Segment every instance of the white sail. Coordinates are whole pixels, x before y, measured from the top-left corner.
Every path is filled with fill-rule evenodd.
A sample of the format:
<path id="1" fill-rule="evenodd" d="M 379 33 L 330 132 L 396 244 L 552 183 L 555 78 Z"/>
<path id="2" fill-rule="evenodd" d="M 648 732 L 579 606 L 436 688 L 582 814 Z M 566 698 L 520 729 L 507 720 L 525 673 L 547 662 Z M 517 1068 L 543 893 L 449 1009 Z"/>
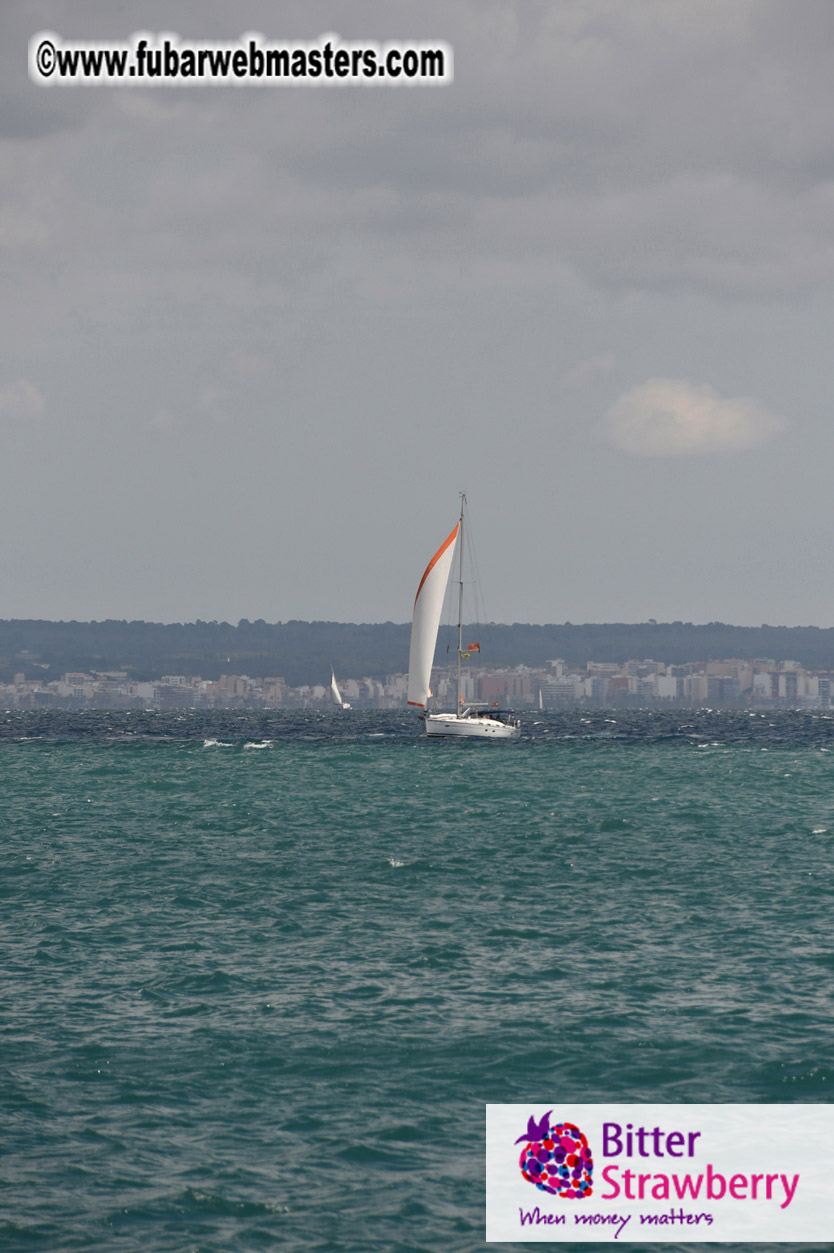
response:
<path id="1" fill-rule="evenodd" d="M 410 646 L 407 699 L 409 705 L 425 708 L 430 691 L 430 677 L 443 603 L 459 528 L 458 524 L 433 556 L 423 575 L 415 598 Z"/>
<path id="2" fill-rule="evenodd" d="M 340 707 L 346 709 L 350 708 L 349 704 L 343 700 L 338 686 L 333 668 L 331 666 L 331 692 L 335 703 Z"/>

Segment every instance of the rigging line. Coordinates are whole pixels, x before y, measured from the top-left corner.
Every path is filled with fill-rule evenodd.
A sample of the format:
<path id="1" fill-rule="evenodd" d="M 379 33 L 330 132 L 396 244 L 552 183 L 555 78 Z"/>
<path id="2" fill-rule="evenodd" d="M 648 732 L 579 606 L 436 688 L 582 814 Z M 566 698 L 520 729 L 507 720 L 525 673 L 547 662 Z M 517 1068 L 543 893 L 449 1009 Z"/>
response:
<path id="1" fill-rule="evenodd" d="M 473 625 L 480 626 L 487 622 L 486 609 L 479 569 L 475 552 L 473 536 L 473 530 L 470 519 L 471 515 L 467 514 L 468 525 L 466 538 L 469 567 L 472 573 L 471 581 L 473 590 L 475 620 Z"/>
<path id="2" fill-rule="evenodd" d="M 467 509 L 464 537 L 467 564 L 464 591 L 465 598 L 470 604 L 473 617 L 466 625 L 479 628 L 488 622 L 479 569 L 473 541 L 473 531 L 470 513 Z M 444 609 L 441 628 L 450 637 L 457 631 L 456 582 L 450 578 L 444 599 Z M 446 646 L 447 655 L 452 652 L 453 645 L 450 641 Z"/>

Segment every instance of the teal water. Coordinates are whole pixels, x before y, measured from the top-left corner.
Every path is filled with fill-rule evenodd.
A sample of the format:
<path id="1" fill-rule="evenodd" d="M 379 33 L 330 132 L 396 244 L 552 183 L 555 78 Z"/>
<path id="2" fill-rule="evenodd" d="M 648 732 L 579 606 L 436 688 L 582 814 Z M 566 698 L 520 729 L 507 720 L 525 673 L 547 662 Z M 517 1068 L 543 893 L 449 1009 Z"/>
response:
<path id="1" fill-rule="evenodd" d="M 447 744 L 418 738 L 408 717 L 351 714 L 10 714 L 0 725 L 0 981 L 0 1249 L 126 1251 L 326 1250 L 461 1253 L 484 1246 L 484 1105 L 488 1102 L 828 1102 L 834 1082 L 834 722 L 823 714 L 599 714 L 530 716 L 519 743 Z"/>

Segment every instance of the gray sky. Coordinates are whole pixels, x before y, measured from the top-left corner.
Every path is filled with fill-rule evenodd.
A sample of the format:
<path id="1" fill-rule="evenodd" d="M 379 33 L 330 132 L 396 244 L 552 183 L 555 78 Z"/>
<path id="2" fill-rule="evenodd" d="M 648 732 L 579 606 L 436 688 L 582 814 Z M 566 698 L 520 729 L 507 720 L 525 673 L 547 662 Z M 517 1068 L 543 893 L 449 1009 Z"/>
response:
<path id="1" fill-rule="evenodd" d="M 455 522 L 459 490 L 467 490 L 488 618 L 509 622 L 676 620 L 833 625 L 831 554 L 834 374 L 834 6 L 827 0 L 513 0 L 184 3 L 19 0 L 0 9 L 0 249 L 2 256 L 0 366 L 0 617 L 406 621 L 424 564 Z M 454 46 L 455 82 L 444 87 L 40 87 L 27 79 L 27 41 L 42 29 L 73 39 L 126 39 L 137 30 L 230 40 L 255 30 L 269 39 L 443 39 Z"/>

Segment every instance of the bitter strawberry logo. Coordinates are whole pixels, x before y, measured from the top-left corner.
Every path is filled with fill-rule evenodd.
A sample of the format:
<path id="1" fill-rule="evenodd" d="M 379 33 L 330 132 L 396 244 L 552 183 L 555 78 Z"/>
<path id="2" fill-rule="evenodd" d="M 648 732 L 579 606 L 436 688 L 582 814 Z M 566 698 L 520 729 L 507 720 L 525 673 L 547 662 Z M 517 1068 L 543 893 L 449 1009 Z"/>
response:
<path id="1" fill-rule="evenodd" d="M 593 1162 L 592 1153 L 586 1137 L 576 1125 L 566 1122 L 551 1124 L 551 1110 L 537 1123 L 533 1115 L 529 1117 L 527 1130 L 515 1142 L 524 1144 L 519 1161 L 522 1176 L 540 1190 L 566 1198 L 579 1199 L 592 1196 Z"/>

